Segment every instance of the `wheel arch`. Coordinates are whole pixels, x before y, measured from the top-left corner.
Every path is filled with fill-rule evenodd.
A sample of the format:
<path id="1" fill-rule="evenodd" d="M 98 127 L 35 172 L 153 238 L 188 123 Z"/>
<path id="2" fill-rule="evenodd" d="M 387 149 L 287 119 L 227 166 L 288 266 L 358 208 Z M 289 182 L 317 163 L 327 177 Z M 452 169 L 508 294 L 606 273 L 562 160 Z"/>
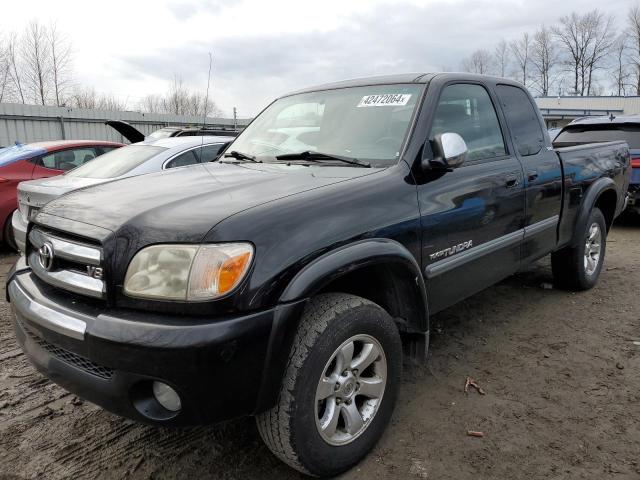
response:
<path id="1" fill-rule="evenodd" d="M 615 182 L 610 177 L 605 177 L 597 180 L 589 187 L 583 197 L 580 208 L 574 227 L 571 244 L 575 246 L 581 241 L 580 234 L 581 230 L 579 227 L 586 223 L 593 208 L 596 207 L 600 209 L 605 217 L 607 227 L 607 231 L 611 228 L 616 212 L 618 200 L 618 193 Z"/>
<path id="2" fill-rule="evenodd" d="M 389 313 L 403 329 L 411 333 L 423 333 L 429 331 L 428 305 L 424 280 L 417 262 L 411 253 L 401 244 L 393 240 L 385 239 L 368 239 L 349 244 L 323 255 L 306 266 L 296 275 L 286 288 L 280 298 L 280 302 L 289 302 L 326 292 L 333 291 L 357 295 L 377 303 Z"/>

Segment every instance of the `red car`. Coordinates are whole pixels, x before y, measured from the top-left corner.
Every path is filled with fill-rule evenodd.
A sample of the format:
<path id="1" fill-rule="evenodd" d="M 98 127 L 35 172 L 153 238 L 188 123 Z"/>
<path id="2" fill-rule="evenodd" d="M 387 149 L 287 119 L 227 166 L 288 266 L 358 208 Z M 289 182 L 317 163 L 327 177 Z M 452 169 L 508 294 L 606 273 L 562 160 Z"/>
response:
<path id="1" fill-rule="evenodd" d="M 100 155 L 124 145 L 119 143 L 102 141 L 64 140 L 24 144 L 17 144 L 0 150 L 0 215 L 1 239 L 13 248 L 13 236 L 11 232 L 11 216 L 17 208 L 16 188 L 18 184 L 22 181 L 58 175 L 85 163 Z"/>

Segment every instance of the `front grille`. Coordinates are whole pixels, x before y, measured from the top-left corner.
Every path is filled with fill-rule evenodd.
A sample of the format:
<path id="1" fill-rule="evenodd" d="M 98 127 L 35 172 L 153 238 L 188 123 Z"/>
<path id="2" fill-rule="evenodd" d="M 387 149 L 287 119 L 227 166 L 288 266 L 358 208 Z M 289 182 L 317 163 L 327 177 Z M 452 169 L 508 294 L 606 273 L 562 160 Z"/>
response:
<path id="1" fill-rule="evenodd" d="M 96 298 L 106 298 L 106 286 L 102 276 L 103 266 L 103 256 L 102 249 L 98 246 L 80 241 L 75 238 L 71 239 L 60 233 L 51 233 L 36 227 L 31 230 L 29 237 L 28 262 L 34 273 L 43 281 L 53 286 L 76 293 Z"/>
<path id="2" fill-rule="evenodd" d="M 48 342 L 34 333 L 22 322 L 19 323 L 28 336 L 42 348 L 49 353 L 60 360 L 77 368 L 95 376 L 105 379 L 109 379 L 113 376 L 114 370 L 96 363 L 79 355 L 54 345 Z"/>

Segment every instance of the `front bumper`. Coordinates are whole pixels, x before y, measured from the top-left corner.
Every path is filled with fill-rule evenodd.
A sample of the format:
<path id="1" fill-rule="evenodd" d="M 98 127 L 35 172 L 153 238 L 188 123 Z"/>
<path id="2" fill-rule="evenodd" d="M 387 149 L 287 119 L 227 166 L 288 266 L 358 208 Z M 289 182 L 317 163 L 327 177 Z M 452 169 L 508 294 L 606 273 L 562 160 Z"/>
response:
<path id="1" fill-rule="evenodd" d="M 13 213 L 11 221 L 13 230 L 14 238 L 16 245 L 19 251 L 24 253 L 26 246 L 26 239 L 28 224 L 24 220 L 22 215 L 18 209 Z"/>
<path id="2" fill-rule="evenodd" d="M 101 311 L 93 304 L 83 304 L 42 283 L 31 271 L 18 269 L 11 277 L 7 289 L 14 313 L 14 324 L 17 340 L 29 359 L 40 372 L 66 389 L 116 414 L 143 422 L 173 425 L 203 424 L 255 413 L 271 404 L 274 389 L 271 380 L 277 377 L 270 367 L 273 347 L 273 324 L 283 324 L 282 319 L 299 313 L 300 306 L 298 302 L 243 316 L 213 321 L 199 318 L 180 318 L 126 311 Z M 156 379 L 173 387 L 181 397 L 182 408 L 178 413 L 163 409 L 152 395 L 151 384 Z"/>

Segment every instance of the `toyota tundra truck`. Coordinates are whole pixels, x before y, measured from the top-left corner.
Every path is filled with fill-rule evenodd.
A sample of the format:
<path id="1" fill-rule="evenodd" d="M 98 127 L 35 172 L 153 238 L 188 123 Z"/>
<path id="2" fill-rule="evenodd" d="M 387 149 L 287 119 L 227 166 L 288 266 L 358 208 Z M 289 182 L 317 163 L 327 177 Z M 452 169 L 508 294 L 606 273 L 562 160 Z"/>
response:
<path id="1" fill-rule="evenodd" d="M 608 231 L 625 204 L 631 166 L 627 143 L 609 141 L 554 149 L 531 95 L 518 82 L 492 77 L 445 73 L 397 75 L 345 81 L 299 91 L 274 100 L 228 147 L 219 162 L 105 183 L 70 193 L 48 203 L 29 223 L 25 253 L 8 277 L 7 294 L 13 308 L 16 339 L 29 359 L 44 375 L 71 392 L 123 417 L 162 426 L 210 423 L 245 415 L 255 416 L 261 436 L 273 453 L 293 468 L 314 476 L 332 476 L 353 466 L 371 449 L 389 422 L 400 387 L 403 360 L 426 361 L 431 316 L 549 254 L 556 286 L 581 291 L 594 287 L 603 268 Z"/>

